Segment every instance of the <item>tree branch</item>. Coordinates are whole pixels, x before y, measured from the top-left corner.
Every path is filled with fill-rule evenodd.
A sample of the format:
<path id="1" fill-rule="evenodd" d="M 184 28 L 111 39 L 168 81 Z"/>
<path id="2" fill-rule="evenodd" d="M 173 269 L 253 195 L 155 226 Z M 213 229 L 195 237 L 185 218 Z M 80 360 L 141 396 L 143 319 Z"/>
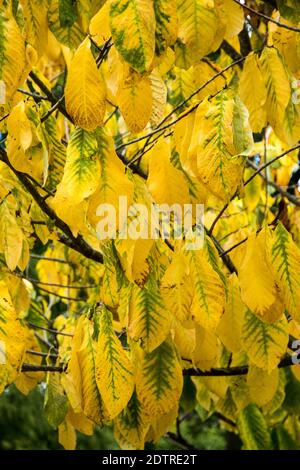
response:
<path id="1" fill-rule="evenodd" d="M 55 211 L 50 208 L 43 197 L 39 193 L 31 182 L 30 182 L 25 173 L 17 171 L 11 164 L 5 151 L 0 148 L 0 153 L 1 159 L 13 172 L 41 209 L 55 224 L 64 234 L 59 234 L 59 240 L 66 245 L 80 253 L 84 256 L 97 262 L 103 263 L 103 257 L 101 253 L 95 250 L 85 242 L 85 241 L 80 234 L 76 238 L 72 233 L 68 225 L 56 215 Z"/>
<path id="2" fill-rule="evenodd" d="M 244 366 L 239 366 L 224 368 L 213 368 L 209 370 L 205 371 L 196 368 L 184 369 L 182 374 L 185 376 L 191 376 L 214 377 L 223 377 L 248 375 L 247 374 L 249 370 L 249 365 L 242 365 Z M 23 372 L 30 371 L 34 372 L 44 371 L 65 372 L 67 365 L 54 366 L 50 366 L 27 364 L 23 364 L 21 371 Z M 292 357 L 287 355 L 284 359 L 282 359 L 278 365 L 278 368 L 283 368 L 293 366 Z"/>
<path id="3" fill-rule="evenodd" d="M 283 189 L 277 184 L 272 181 L 271 181 L 263 174 L 261 172 L 263 168 L 259 169 L 254 163 L 249 160 L 248 163 L 252 168 L 258 170 L 255 172 L 255 176 L 258 174 L 264 180 L 267 185 L 272 187 L 277 190 L 278 193 L 285 197 L 291 202 L 298 207 L 300 207 L 300 199 L 298 198 L 294 195 Z M 251 177 L 250 177 L 245 184 L 249 182 Z"/>
<path id="4" fill-rule="evenodd" d="M 32 70 L 29 75 L 30 77 L 36 84 L 46 96 L 53 106 L 57 105 L 59 101 L 58 108 L 63 115 L 72 123 L 74 123 L 72 118 L 71 117 L 67 112 L 64 106 L 62 101 L 56 99 L 48 88 Z"/>
<path id="5" fill-rule="evenodd" d="M 229 69 L 240 63 L 245 60 L 245 57 L 241 57 L 241 58 L 234 62 L 229 65 L 220 71 L 206 82 L 198 88 L 188 97 L 176 106 L 170 113 L 166 115 L 156 128 L 147 134 L 141 136 L 119 145 L 116 148 L 117 151 L 122 148 L 141 141 L 147 139 L 153 135 L 157 134 L 157 133 L 167 129 L 178 122 L 192 112 L 198 107 L 199 103 L 196 104 L 190 108 L 184 113 L 182 114 L 176 119 L 170 123 L 162 127 L 163 124 L 171 117 L 173 113 L 177 111 L 189 101 L 198 93 L 201 91 L 209 84 Z"/>
<path id="6" fill-rule="evenodd" d="M 296 32 L 300 32 L 300 29 L 295 27 L 284 24 L 279 22 L 280 21 L 275 20 L 272 18 L 244 4 L 240 3 L 240 1 L 238 0 L 233 0 L 235 3 L 239 5 L 243 8 L 262 18 L 275 24 L 280 27 Z"/>
<path id="7" fill-rule="evenodd" d="M 224 368 L 213 368 L 207 371 L 203 371 L 199 369 L 195 368 L 186 369 L 183 371 L 183 375 L 188 376 L 200 376 L 207 377 L 236 376 L 247 375 L 249 368 L 248 364 L 247 365 L 239 366 Z M 278 365 L 278 368 L 283 368 L 293 366 L 292 357 L 287 355 L 284 359 L 282 359 Z"/>
<path id="8" fill-rule="evenodd" d="M 279 159 L 292 152 L 295 150 L 300 149 L 300 143 L 299 143 L 288 149 L 279 155 L 273 158 L 265 163 L 259 167 L 256 167 L 256 171 L 248 178 L 244 184 L 244 186 L 245 186 L 250 183 L 250 182 L 256 175 L 261 173 L 262 169 L 263 170 L 275 162 Z"/>

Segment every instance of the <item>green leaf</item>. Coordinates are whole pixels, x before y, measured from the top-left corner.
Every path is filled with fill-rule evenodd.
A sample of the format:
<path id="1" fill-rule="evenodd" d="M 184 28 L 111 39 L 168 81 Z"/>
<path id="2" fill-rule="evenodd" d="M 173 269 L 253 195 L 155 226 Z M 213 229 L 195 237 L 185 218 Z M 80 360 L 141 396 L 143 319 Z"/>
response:
<path id="1" fill-rule="evenodd" d="M 249 404 L 246 408 L 242 410 L 238 418 L 237 423 L 238 429 L 240 433 L 244 446 L 242 447 L 246 450 L 267 450 L 271 448 L 271 440 L 267 424 L 261 412 L 258 407 L 254 404 Z"/>
<path id="2" fill-rule="evenodd" d="M 242 332 L 242 340 L 243 348 L 247 353 L 250 360 L 258 367 L 268 371 L 270 373 L 278 364 L 285 353 L 288 342 L 288 323 L 285 317 L 271 324 L 264 322 L 257 317 L 249 310 L 245 314 Z"/>
<path id="3" fill-rule="evenodd" d="M 169 412 L 175 407 L 179 400 L 182 390 L 183 383 L 182 372 L 177 352 L 172 341 L 168 339 L 150 353 L 144 355 L 141 363 L 138 367 L 136 381 L 137 396 L 148 414 L 152 416 L 159 416 Z"/>

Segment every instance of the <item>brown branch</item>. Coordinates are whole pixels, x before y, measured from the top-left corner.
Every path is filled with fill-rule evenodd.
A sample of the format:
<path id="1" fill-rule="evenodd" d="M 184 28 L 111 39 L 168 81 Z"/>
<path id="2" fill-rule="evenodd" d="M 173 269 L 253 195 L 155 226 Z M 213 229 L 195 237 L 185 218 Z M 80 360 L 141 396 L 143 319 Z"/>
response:
<path id="1" fill-rule="evenodd" d="M 0 119 L 0 123 L 4 120 L 9 116 L 9 113 L 6 114 L 2 117 Z"/>
<path id="2" fill-rule="evenodd" d="M 47 261 L 56 262 L 67 264 L 69 264 L 70 263 L 66 260 L 58 258 L 47 257 L 45 256 L 31 253 L 30 256 L 30 257 L 34 259 L 38 259 Z"/>
<path id="3" fill-rule="evenodd" d="M 221 48 L 232 60 L 236 61 L 242 58 L 242 55 L 233 48 L 232 45 L 225 40 L 223 40 L 223 42 L 221 46 Z M 238 63 L 239 67 L 242 68 L 242 67 L 241 63 Z"/>
<path id="4" fill-rule="evenodd" d="M 34 284 L 46 285 L 46 286 L 63 288 L 68 289 L 92 289 L 100 287 L 96 285 L 81 285 L 83 286 L 77 285 L 67 285 L 56 283 L 44 282 L 37 279 L 29 278 L 31 277 L 22 276 L 22 278 L 27 280 Z"/>
<path id="5" fill-rule="evenodd" d="M 245 186 L 251 182 L 254 177 L 258 174 L 263 170 L 275 162 L 279 159 L 290 153 L 295 150 L 299 149 L 300 147 L 300 143 L 299 143 L 288 149 L 279 155 L 273 158 L 259 167 L 256 167 L 256 171 L 248 178 L 244 184 L 244 186 Z"/>
<path id="6" fill-rule="evenodd" d="M 255 171 L 255 174 L 259 174 L 260 177 L 264 180 L 267 185 L 272 187 L 278 191 L 281 195 L 285 197 L 291 202 L 298 207 L 300 207 L 300 199 L 298 198 L 294 195 L 285 190 L 277 184 L 272 181 L 269 180 L 265 175 L 260 172 Z M 247 164 L 253 168 L 253 169 L 257 169 L 256 165 L 254 163 L 249 160 Z M 247 183 L 250 182 L 248 178 Z M 263 169 L 262 167 L 260 171 Z"/>
<path id="7" fill-rule="evenodd" d="M 237 270 L 234 264 L 229 256 L 224 250 L 216 238 L 211 234 L 208 233 L 210 232 L 206 229 L 205 228 L 206 233 L 212 241 L 214 244 L 218 252 L 220 257 L 222 257 L 222 259 L 225 265 L 228 269 L 230 273 L 236 273 L 237 275 Z"/>
<path id="8" fill-rule="evenodd" d="M 29 96 L 35 99 L 36 100 L 42 100 L 49 101 L 49 98 L 47 96 L 43 96 L 37 93 L 28 91 L 20 88 L 19 87 L 17 91 L 18 91 L 23 94 L 27 96 Z"/>
<path id="9" fill-rule="evenodd" d="M 248 364 L 243 366 L 239 366 L 224 368 L 213 368 L 209 370 L 205 371 L 196 368 L 184 369 L 182 374 L 185 376 L 222 377 L 237 376 L 247 375 L 249 368 Z M 22 372 L 30 371 L 34 372 L 43 371 L 65 372 L 67 365 L 54 366 L 50 366 L 27 364 L 23 364 L 22 368 Z M 278 365 L 278 368 L 283 368 L 293 366 L 292 357 L 287 355 L 284 359 L 282 359 Z"/>
<path id="10" fill-rule="evenodd" d="M 28 179 L 26 174 L 18 171 L 12 166 L 5 151 L 0 148 L 1 159 L 13 172 L 41 209 L 55 224 L 64 234 L 59 234 L 59 240 L 66 245 L 80 253 L 87 258 L 91 259 L 100 263 L 103 263 L 103 257 L 101 253 L 95 250 L 89 245 L 86 242 L 81 235 L 75 237 L 66 223 L 56 215 L 55 211 L 49 207 L 45 200 L 39 193 L 32 183 Z"/>
<path id="11" fill-rule="evenodd" d="M 53 112 L 55 112 L 55 110 L 59 108 L 59 106 L 63 103 L 64 99 L 64 95 L 60 97 L 56 102 L 41 118 L 41 122 L 42 122 L 46 121 Z"/>
<path id="12" fill-rule="evenodd" d="M 183 371 L 183 375 L 188 376 L 198 376 L 215 377 L 226 376 L 224 377 L 232 376 L 236 376 L 247 375 L 249 368 L 248 364 L 247 365 L 239 366 L 224 368 L 213 368 L 209 370 L 205 371 L 195 368 L 186 369 Z M 278 368 L 283 368 L 293 366 L 292 357 L 287 355 L 284 359 L 282 359 L 278 365 Z"/>
<path id="13" fill-rule="evenodd" d="M 179 445 L 184 449 L 188 450 L 192 450 L 196 451 L 197 449 L 187 442 L 181 435 L 179 436 L 176 434 L 172 432 L 168 432 L 167 434 L 166 432 L 166 437 L 173 441 L 175 443 Z"/>
<path id="14" fill-rule="evenodd" d="M 52 103 L 53 106 L 56 105 L 59 100 L 57 102 L 57 100 L 52 93 L 39 77 L 32 71 L 31 71 L 29 75 L 30 77 L 36 84 L 46 96 L 48 100 Z M 58 106 L 58 108 L 63 115 L 72 123 L 74 123 L 73 120 L 64 107 L 62 102 L 60 102 Z"/>
<path id="15" fill-rule="evenodd" d="M 280 21 L 275 20 L 272 18 L 244 4 L 240 3 L 240 1 L 238 0 L 233 0 L 235 3 L 239 5 L 243 8 L 262 18 L 275 24 L 280 27 L 296 32 L 300 32 L 300 29 L 295 27 L 289 26 L 285 24 L 278 22 Z"/>
<path id="16" fill-rule="evenodd" d="M 21 372 L 57 372 L 61 373 L 65 371 L 66 370 L 66 366 L 58 365 L 60 366 L 48 365 L 37 365 L 33 364 L 23 363 L 22 367 L 21 368 Z"/>
<path id="17" fill-rule="evenodd" d="M 57 358 L 58 356 L 58 354 L 48 353 L 46 353 L 29 349 L 25 351 L 28 354 L 46 358 L 48 357 L 53 358 Z"/>
<path id="18" fill-rule="evenodd" d="M 223 252 L 220 256 L 222 257 L 226 255 L 230 252 L 234 250 L 236 248 L 244 243 L 248 240 L 248 237 L 245 237 L 245 238 L 238 242 L 234 245 L 232 246 L 228 249 Z"/>
<path id="19" fill-rule="evenodd" d="M 73 301 L 77 302 L 84 301 L 84 299 L 72 297 L 70 296 L 66 296 L 53 292 L 38 285 L 37 288 L 37 289 L 41 290 L 41 291 L 59 298 L 65 300 L 69 301 Z"/>
<path id="20" fill-rule="evenodd" d="M 45 327 L 38 325 L 35 324 L 29 321 L 28 323 L 31 327 L 42 330 L 47 332 L 52 333 L 56 335 L 60 335 L 69 337 L 73 337 L 73 334 L 69 333 L 66 333 L 62 331 L 55 329 Z"/>

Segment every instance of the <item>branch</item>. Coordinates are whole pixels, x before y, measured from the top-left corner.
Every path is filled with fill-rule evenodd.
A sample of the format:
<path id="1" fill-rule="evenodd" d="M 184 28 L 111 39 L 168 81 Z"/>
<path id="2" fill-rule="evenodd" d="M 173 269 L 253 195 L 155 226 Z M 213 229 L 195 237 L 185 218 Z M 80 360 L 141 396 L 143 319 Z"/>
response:
<path id="1" fill-rule="evenodd" d="M 223 254 L 219 255 L 222 257 L 226 255 L 230 252 L 234 250 L 236 248 L 244 243 L 248 240 L 248 237 L 245 237 L 245 238 L 235 244 L 226 250 L 225 250 Z"/>
<path id="2" fill-rule="evenodd" d="M 27 96 L 29 96 L 33 98 L 38 101 L 42 100 L 49 101 L 49 98 L 47 96 L 43 96 L 37 93 L 28 91 L 20 88 L 19 87 L 17 91 Z"/>
<path id="3" fill-rule="evenodd" d="M 59 108 L 59 106 L 63 103 L 64 99 L 64 95 L 60 97 L 56 102 L 41 118 L 41 122 L 42 122 L 46 121 L 53 112 L 55 112 L 55 110 Z"/>
<path id="4" fill-rule="evenodd" d="M 31 258 L 35 259 L 39 259 L 47 261 L 56 262 L 67 264 L 69 264 L 70 263 L 66 260 L 58 258 L 47 257 L 45 256 L 31 253 L 30 256 Z"/>
<path id="5" fill-rule="evenodd" d="M 60 335 L 69 337 L 73 337 L 73 334 L 67 333 L 54 329 L 41 326 L 35 324 L 29 321 L 28 324 L 32 327 L 38 329 L 55 334 L 56 335 Z"/>
<path id="6" fill-rule="evenodd" d="M 178 435 L 172 432 L 168 432 L 167 434 L 166 432 L 166 437 L 173 441 L 175 443 L 179 445 L 184 449 L 188 450 L 192 450 L 196 451 L 197 449 L 187 442 L 182 436 L 178 436 Z"/>
<path id="7" fill-rule="evenodd" d="M 283 189 L 277 184 L 272 181 L 269 180 L 266 176 L 259 172 L 264 168 L 261 168 L 260 171 L 256 171 L 254 175 L 259 174 L 260 177 L 265 181 L 267 185 L 272 187 L 276 189 L 278 193 L 285 197 L 296 206 L 300 207 L 300 199 L 298 198 L 294 195 Z M 253 169 L 257 169 L 257 167 L 254 163 L 249 160 L 248 163 Z M 250 178 L 249 178 L 245 184 L 249 182 Z"/>
<path id="8" fill-rule="evenodd" d="M 141 136 L 119 145 L 116 148 L 117 151 L 122 148 L 141 141 L 146 139 L 157 133 L 167 129 L 178 122 L 192 112 L 198 107 L 199 103 L 196 104 L 190 108 L 184 113 L 179 116 L 179 117 L 170 123 L 162 127 L 161 126 L 171 117 L 173 113 L 177 111 L 189 101 L 198 93 L 201 91 L 209 84 L 229 69 L 240 63 L 245 60 L 245 57 L 241 57 L 241 58 L 234 62 L 229 65 L 220 71 L 206 82 L 198 88 L 188 97 L 180 103 L 168 114 L 167 114 L 154 130 L 145 135 Z"/>
<path id="9" fill-rule="evenodd" d="M 248 364 L 243 366 L 240 366 L 224 368 L 213 368 L 207 371 L 203 371 L 199 369 L 195 368 L 185 369 L 183 371 L 183 376 L 191 376 L 214 377 L 221 377 L 238 376 L 247 375 L 249 368 Z M 27 364 L 23 364 L 21 371 L 24 372 L 30 371 L 33 372 L 46 371 L 63 372 L 67 369 L 67 365 L 53 366 Z M 293 366 L 292 357 L 287 355 L 284 359 L 282 359 L 278 365 L 278 368 L 283 368 Z"/>
<path id="10" fill-rule="evenodd" d="M 36 356 L 48 358 L 48 357 L 56 359 L 58 356 L 58 354 L 49 353 L 37 351 L 29 349 L 27 349 L 26 352 L 28 354 Z"/>
<path id="11" fill-rule="evenodd" d="M 64 300 L 78 302 L 83 301 L 85 300 L 81 298 L 77 298 L 69 296 L 65 296 L 51 291 L 42 287 L 38 286 L 37 285 L 37 289 L 38 289 L 46 293 L 54 296 Z"/>
<path id="12" fill-rule="evenodd" d="M 31 71 L 29 75 L 30 77 L 42 91 L 46 96 L 47 98 L 52 104 L 54 107 L 59 101 L 58 108 L 63 115 L 72 123 L 74 123 L 72 118 L 71 117 L 67 112 L 62 102 L 63 101 L 58 100 L 54 97 L 52 93 L 39 77 L 32 71 Z"/>
<path id="13" fill-rule="evenodd" d="M 251 12 L 257 16 L 264 18 L 264 19 L 273 23 L 280 27 L 296 32 L 300 32 L 300 29 L 295 27 L 289 26 L 278 21 L 260 12 L 259 12 L 252 8 L 244 4 L 240 3 L 240 1 L 238 0 L 233 0 L 234 2 L 243 8 Z"/>
<path id="14" fill-rule="evenodd" d="M 21 368 L 21 372 L 57 372 L 61 373 L 65 371 L 66 370 L 66 366 L 61 366 L 63 365 L 58 366 L 50 365 L 38 365 L 23 363 L 22 367 Z"/>
<path id="15" fill-rule="evenodd" d="M 63 288 L 68 289 L 92 289 L 100 287 L 96 285 L 81 285 L 83 286 L 77 285 L 68 285 L 56 283 L 44 282 L 37 279 L 32 279 L 34 278 L 23 276 L 22 274 L 22 278 L 27 280 L 34 284 L 46 285 L 46 286 Z"/>
<path id="16" fill-rule="evenodd" d="M 80 234 L 76 238 L 72 233 L 68 225 L 60 219 L 52 209 L 48 205 L 43 197 L 39 193 L 27 177 L 26 174 L 18 171 L 12 166 L 5 151 L 0 148 L 1 159 L 13 172 L 41 209 L 55 224 L 64 234 L 59 234 L 59 240 L 66 245 L 80 253 L 84 256 L 97 262 L 103 263 L 103 257 L 101 253 L 95 250 L 85 242 L 85 241 Z"/>
<path id="17" fill-rule="evenodd" d="M 279 159 L 290 153 L 295 150 L 299 149 L 300 147 L 300 143 L 299 143 L 288 149 L 279 155 L 273 158 L 259 167 L 256 167 L 256 171 L 248 178 L 244 184 L 244 186 L 245 186 L 250 183 L 251 180 L 258 174 L 260 174 L 260 172 L 275 162 Z"/>
<path id="18" fill-rule="evenodd" d="M 225 40 L 223 40 L 223 42 L 221 46 L 221 48 L 232 60 L 236 61 L 242 58 L 242 55 L 237 52 L 232 46 L 232 45 Z M 241 63 L 238 63 L 239 67 L 242 68 L 242 67 Z"/>
<path id="19" fill-rule="evenodd" d="M 220 257 L 222 257 L 222 259 L 224 263 L 228 269 L 230 273 L 236 273 L 237 275 L 237 270 L 234 264 L 229 256 L 224 250 L 216 238 L 211 234 L 209 232 L 207 229 L 205 229 L 207 234 L 214 244 L 218 252 Z"/>
<path id="20" fill-rule="evenodd" d="M 218 377 L 223 376 L 227 377 L 232 376 L 236 376 L 247 375 L 249 368 L 247 364 L 242 366 L 231 367 L 225 368 L 213 368 L 207 371 L 203 371 L 199 369 L 195 368 L 186 369 L 183 371 L 183 375 L 188 376 Z M 283 368 L 293 366 L 292 357 L 287 355 L 284 359 L 282 359 L 278 365 L 278 368 Z"/>

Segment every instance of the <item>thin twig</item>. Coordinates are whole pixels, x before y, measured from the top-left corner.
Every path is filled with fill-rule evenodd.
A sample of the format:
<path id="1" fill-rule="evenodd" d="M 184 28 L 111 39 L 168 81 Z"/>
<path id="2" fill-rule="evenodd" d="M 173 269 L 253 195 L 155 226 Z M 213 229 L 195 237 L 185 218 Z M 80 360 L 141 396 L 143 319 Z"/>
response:
<path id="1" fill-rule="evenodd" d="M 96 285 L 81 285 L 83 286 L 77 285 L 65 285 L 57 283 L 44 282 L 37 279 L 29 278 L 31 277 L 22 276 L 23 278 L 29 281 L 34 284 L 39 284 L 48 286 L 55 287 L 70 289 L 92 289 L 100 287 Z"/>
<path id="2" fill-rule="evenodd" d="M 30 92 L 30 91 L 19 88 L 18 88 L 17 92 L 18 91 L 23 94 L 28 96 L 32 97 L 37 100 L 49 100 L 47 96 L 43 96 L 39 94 L 34 92 Z"/>
<path id="3" fill-rule="evenodd" d="M 141 141 L 147 139 L 153 135 L 157 134 L 157 133 L 169 128 L 178 122 L 192 112 L 198 107 L 199 103 L 198 103 L 191 107 L 185 112 L 183 113 L 176 119 L 170 123 L 164 126 L 162 126 L 172 115 L 194 97 L 198 93 L 201 91 L 209 84 L 226 71 L 236 65 L 245 60 L 245 57 L 243 57 L 232 63 L 220 71 L 206 82 L 198 88 L 188 97 L 176 106 L 170 113 L 166 115 L 156 128 L 147 134 L 136 138 L 124 143 L 120 144 L 115 150 L 119 150 L 122 148 Z"/>
<path id="4" fill-rule="evenodd" d="M 27 352 L 25 353 L 32 355 L 48 358 L 47 357 L 53 358 L 57 358 L 58 356 L 58 354 L 48 353 L 46 353 L 29 349 L 25 351 Z"/>
<path id="5" fill-rule="evenodd" d="M 267 167 L 286 155 L 300 148 L 300 143 L 299 143 L 294 146 L 288 149 L 279 155 L 273 158 L 259 167 L 256 167 L 256 171 L 245 181 L 244 186 L 245 186 L 251 182 L 254 177 Z"/>
<path id="6" fill-rule="evenodd" d="M 61 96 L 55 104 L 41 117 L 41 122 L 42 122 L 46 121 L 55 110 L 59 108 L 59 107 L 64 100 L 64 96 L 65 95 Z"/>
<path id="7" fill-rule="evenodd" d="M 247 375 L 249 368 L 248 364 L 247 365 L 239 366 L 224 368 L 212 368 L 209 370 L 204 371 L 196 368 L 184 369 L 182 374 L 185 376 L 222 377 L 237 376 Z M 292 356 L 285 356 L 279 363 L 277 367 L 282 368 L 293 366 Z M 26 364 L 26 369 L 29 371 L 37 371 L 49 370 L 44 368 L 49 366 L 47 366 Z M 62 366 L 55 366 L 54 371 L 61 372 L 65 371 L 67 365 Z"/>
<path id="8" fill-rule="evenodd" d="M 78 301 L 83 301 L 83 299 L 67 296 L 61 295 L 39 286 L 37 286 L 38 289 L 46 293 L 54 296 L 64 300 L 73 301 L 80 302 Z"/>
<path id="9" fill-rule="evenodd" d="M 70 263 L 66 260 L 58 258 L 47 257 L 45 256 L 31 253 L 30 256 L 30 257 L 34 259 L 38 259 L 46 261 L 58 262 L 61 263 L 68 264 Z"/>
<path id="10" fill-rule="evenodd" d="M 60 335 L 64 336 L 73 337 L 73 334 L 69 333 L 66 333 L 62 331 L 55 329 L 45 327 L 38 325 L 35 324 L 29 321 L 28 324 L 34 328 L 42 330 L 47 332 L 52 333 L 56 335 Z"/>

